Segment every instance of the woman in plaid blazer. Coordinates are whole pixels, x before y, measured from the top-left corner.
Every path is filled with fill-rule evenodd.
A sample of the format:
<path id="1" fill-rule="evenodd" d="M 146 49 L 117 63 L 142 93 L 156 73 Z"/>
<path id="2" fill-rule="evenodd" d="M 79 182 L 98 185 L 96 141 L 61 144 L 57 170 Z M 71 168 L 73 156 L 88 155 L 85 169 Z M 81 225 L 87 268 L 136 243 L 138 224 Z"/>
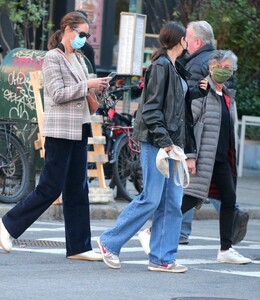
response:
<path id="1" fill-rule="evenodd" d="M 0 221 L 0 246 L 7 252 L 11 251 L 13 238 L 17 238 L 62 194 L 63 211 L 64 215 L 67 257 L 73 259 L 96 260 L 102 260 L 101 254 L 92 251 L 89 212 L 88 186 L 86 176 L 87 153 L 86 149 L 88 136 L 90 132 L 90 114 L 86 96 L 91 89 L 101 90 L 108 87 L 109 77 L 89 79 L 88 72 L 81 53 L 77 50 L 83 46 L 89 36 L 89 26 L 87 18 L 78 12 L 73 12 L 63 16 L 60 29 L 56 31 L 50 39 L 48 45 L 49 50 L 45 57 L 43 66 L 44 88 L 44 113 L 43 136 L 45 136 L 45 163 L 37 187 L 24 199 L 8 212 Z"/>

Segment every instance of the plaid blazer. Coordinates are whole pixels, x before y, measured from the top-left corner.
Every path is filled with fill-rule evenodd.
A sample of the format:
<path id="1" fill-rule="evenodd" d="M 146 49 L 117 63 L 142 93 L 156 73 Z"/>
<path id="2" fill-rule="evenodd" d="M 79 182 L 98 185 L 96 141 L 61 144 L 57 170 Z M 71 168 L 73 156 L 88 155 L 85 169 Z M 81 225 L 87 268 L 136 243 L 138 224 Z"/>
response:
<path id="1" fill-rule="evenodd" d="M 44 59 L 43 67 L 42 67 L 44 87 L 44 114 L 42 135 L 47 137 L 62 138 L 72 140 L 82 140 L 82 130 L 83 114 L 85 110 L 87 90 L 88 91 L 87 80 L 81 80 L 76 70 L 72 65 L 60 52 L 55 49 L 48 51 Z M 77 56 L 87 78 L 88 78 L 88 71 L 84 61 L 83 56 L 77 53 Z"/>

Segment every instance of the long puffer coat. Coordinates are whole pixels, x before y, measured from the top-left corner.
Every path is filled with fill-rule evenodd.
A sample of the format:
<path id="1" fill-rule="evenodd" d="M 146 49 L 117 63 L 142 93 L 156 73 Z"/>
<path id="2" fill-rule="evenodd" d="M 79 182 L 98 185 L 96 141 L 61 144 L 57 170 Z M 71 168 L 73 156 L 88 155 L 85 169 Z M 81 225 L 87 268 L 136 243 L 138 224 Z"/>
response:
<path id="1" fill-rule="evenodd" d="M 204 200 L 209 196 L 214 198 L 219 199 L 218 192 L 215 185 L 213 189 L 210 189 L 212 186 L 211 182 L 218 142 L 220 129 L 222 111 L 221 101 L 220 97 L 216 94 L 216 89 L 214 83 L 208 75 L 207 79 L 209 80 L 210 90 L 207 96 L 203 98 L 196 99 L 192 101 L 192 111 L 195 125 L 202 113 L 201 121 L 204 123 L 200 146 L 198 150 L 197 148 L 198 154 L 196 165 L 197 171 L 196 175 L 191 175 L 189 186 L 184 190 L 184 194 L 190 195 L 198 198 Z M 223 92 L 226 101 L 230 102 L 230 119 L 231 137 L 229 153 L 229 160 L 232 167 L 234 177 L 233 178 L 236 185 L 236 162 L 234 126 L 235 116 L 235 90 L 228 90 L 224 85 Z M 202 105 L 204 102 L 204 110 Z"/>

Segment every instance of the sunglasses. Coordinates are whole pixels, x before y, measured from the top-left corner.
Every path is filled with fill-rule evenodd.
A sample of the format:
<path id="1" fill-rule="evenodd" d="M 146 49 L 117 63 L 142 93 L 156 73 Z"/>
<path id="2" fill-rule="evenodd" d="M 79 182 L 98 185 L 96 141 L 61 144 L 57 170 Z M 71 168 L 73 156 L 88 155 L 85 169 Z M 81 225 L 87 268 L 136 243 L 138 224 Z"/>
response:
<path id="1" fill-rule="evenodd" d="M 79 31 L 77 28 L 74 28 L 72 29 L 78 33 L 80 38 L 82 38 L 86 37 L 86 39 L 90 39 L 88 38 L 92 35 L 91 34 Z"/>

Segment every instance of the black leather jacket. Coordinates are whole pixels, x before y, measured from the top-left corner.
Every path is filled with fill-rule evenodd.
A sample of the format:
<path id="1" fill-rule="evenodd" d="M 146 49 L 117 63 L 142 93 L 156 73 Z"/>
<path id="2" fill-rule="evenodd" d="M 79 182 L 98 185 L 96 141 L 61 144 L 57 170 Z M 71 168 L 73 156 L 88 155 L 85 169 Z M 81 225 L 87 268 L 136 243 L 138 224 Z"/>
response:
<path id="1" fill-rule="evenodd" d="M 142 95 L 142 99 L 137 112 L 134 129 L 133 137 L 142 142 L 148 142 L 159 148 L 163 148 L 175 144 L 186 150 L 185 153 L 193 153 L 195 158 L 196 150 L 196 145 L 193 130 L 193 121 L 191 109 L 191 99 L 195 98 L 204 97 L 208 91 L 203 91 L 196 87 L 188 91 L 184 97 L 183 87 L 180 76 L 186 81 L 185 76 L 187 72 L 177 61 L 174 67 L 168 56 L 162 55 L 149 66 L 146 72 L 144 82 L 144 87 Z"/>

